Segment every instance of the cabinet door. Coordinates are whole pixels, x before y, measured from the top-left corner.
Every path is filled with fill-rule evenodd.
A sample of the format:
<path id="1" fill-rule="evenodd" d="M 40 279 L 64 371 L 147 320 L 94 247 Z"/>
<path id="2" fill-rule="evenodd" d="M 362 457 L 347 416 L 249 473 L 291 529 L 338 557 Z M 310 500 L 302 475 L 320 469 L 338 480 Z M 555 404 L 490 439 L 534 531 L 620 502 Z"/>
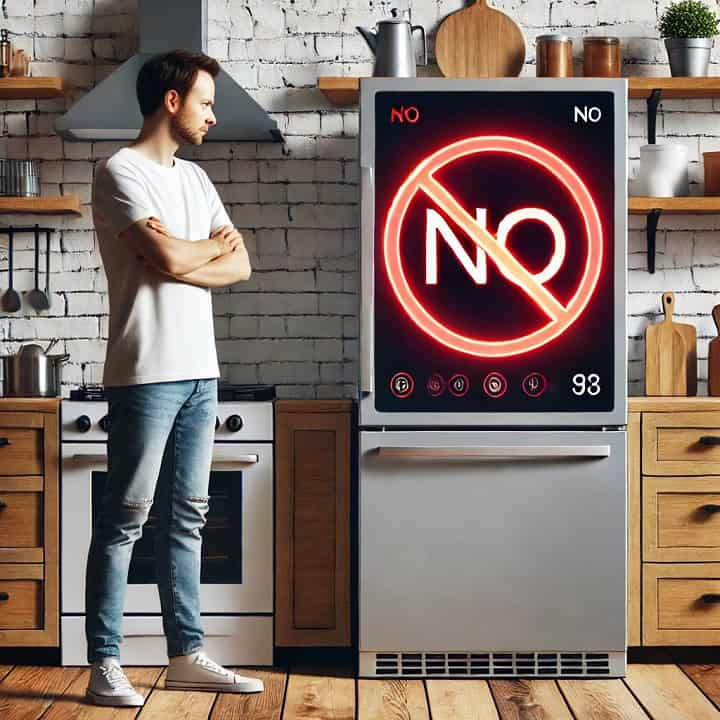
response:
<path id="1" fill-rule="evenodd" d="M 347 646 L 351 645 L 350 560 L 350 533 L 351 401 L 277 401 L 276 406 L 276 506 L 275 643 L 279 646 Z"/>
<path id="2" fill-rule="evenodd" d="M 59 642 L 59 588 L 58 584 L 59 508 L 59 469 L 58 400 L 53 411 L 28 411 L 4 408 L 2 403 L 11 401 L 0 401 L 0 535 L 0 617 L 6 616 L 4 622 L 0 622 L 0 647 L 23 646 L 57 646 Z"/>

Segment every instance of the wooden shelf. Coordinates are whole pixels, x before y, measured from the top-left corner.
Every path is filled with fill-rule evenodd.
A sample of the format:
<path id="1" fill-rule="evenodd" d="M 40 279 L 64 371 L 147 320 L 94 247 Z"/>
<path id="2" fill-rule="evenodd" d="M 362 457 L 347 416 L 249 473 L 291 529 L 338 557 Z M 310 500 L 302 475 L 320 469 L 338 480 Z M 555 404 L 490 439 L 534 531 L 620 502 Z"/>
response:
<path id="1" fill-rule="evenodd" d="M 633 214 L 645 214 L 653 210 L 661 210 L 665 213 L 675 214 L 686 213 L 706 214 L 711 213 L 720 213 L 720 196 L 702 196 L 700 197 L 629 197 L 628 202 L 628 211 Z"/>
<path id="2" fill-rule="evenodd" d="M 357 104 L 359 99 L 359 95 L 360 77 L 340 77 L 322 76 L 318 78 L 318 88 L 334 106 L 349 106 Z"/>
<path id="3" fill-rule="evenodd" d="M 664 99 L 671 98 L 720 98 L 720 77 L 630 77 L 629 82 L 629 97 L 644 99 L 648 98 L 654 89 L 660 89 Z"/>
<path id="4" fill-rule="evenodd" d="M 72 194 L 60 196 L 50 197 L 0 197 L 0 214 L 15 213 L 38 214 L 66 214 L 71 213 L 79 215 L 81 214 L 79 197 Z"/>
<path id="5" fill-rule="evenodd" d="M 662 98 L 720 98 L 720 77 L 638 77 L 628 77 L 629 85 L 628 93 L 630 98 L 647 99 L 655 89 L 661 90 Z M 343 77 L 321 76 L 318 80 L 318 87 L 331 103 L 337 106 L 349 106 L 358 104 L 360 77 Z"/>
<path id="6" fill-rule="evenodd" d="M 57 76 L 47 76 L 43 77 L 14 77 L 0 78 L 0 100 L 62 97 L 66 90 L 64 78 Z"/>

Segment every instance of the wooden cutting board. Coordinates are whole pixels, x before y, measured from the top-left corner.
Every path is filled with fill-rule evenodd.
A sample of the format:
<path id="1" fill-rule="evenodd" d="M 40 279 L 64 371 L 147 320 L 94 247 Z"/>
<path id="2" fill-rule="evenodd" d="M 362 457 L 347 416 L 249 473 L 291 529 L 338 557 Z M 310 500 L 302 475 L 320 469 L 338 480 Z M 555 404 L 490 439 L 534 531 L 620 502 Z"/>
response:
<path id="1" fill-rule="evenodd" d="M 525 57 L 525 42 L 520 27 L 507 15 L 488 6 L 486 0 L 477 0 L 471 6 L 451 14 L 441 22 L 436 35 L 435 52 L 439 68 L 446 77 L 471 78 L 503 77 L 518 76 L 522 69 Z"/>
<path id="2" fill-rule="evenodd" d="M 712 396 L 720 396 L 720 337 L 715 337 L 709 344 L 708 369 L 708 393 Z M 720 333 L 720 305 L 716 305 L 712 311 L 712 315 L 719 333 Z"/>
<path id="3" fill-rule="evenodd" d="M 675 301 L 674 293 L 667 292 L 662 295 L 662 301 L 665 317 L 662 322 L 648 326 L 646 331 L 645 366 L 646 395 L 673 396 L 695 395 L 697 390 L 696 331 L 695 326 L 673 322 L 672 317 Z"/>

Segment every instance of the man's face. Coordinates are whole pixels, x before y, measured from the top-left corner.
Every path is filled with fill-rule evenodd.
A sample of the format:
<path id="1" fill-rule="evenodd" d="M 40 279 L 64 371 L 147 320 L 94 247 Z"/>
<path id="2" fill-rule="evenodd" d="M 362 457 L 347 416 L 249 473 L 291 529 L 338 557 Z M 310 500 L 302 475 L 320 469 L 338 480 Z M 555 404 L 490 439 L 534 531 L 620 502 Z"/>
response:
<path id="1" fill-rule="evenodd" d="M 201 144 L 209 128 L 216 124 L 216 119 L 212 109 L 214 101 L 215 85 L 213 77 L 206 71 L 200 70 L 193 86 L 182 101 L 177 112 L 171 116 L 171 130 L 179 144 L 190 144 L 197 145 Z"/>

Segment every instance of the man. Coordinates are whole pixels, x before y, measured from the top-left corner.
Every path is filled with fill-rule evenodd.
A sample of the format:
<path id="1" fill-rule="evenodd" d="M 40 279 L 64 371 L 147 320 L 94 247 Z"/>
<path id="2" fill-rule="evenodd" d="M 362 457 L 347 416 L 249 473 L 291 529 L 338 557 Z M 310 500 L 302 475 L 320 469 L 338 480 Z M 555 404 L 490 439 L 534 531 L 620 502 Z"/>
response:
<path id="1" fill-rule="evenodd" d="M 201 528 L 205 525 L 219 373 L 214 339 L 211 289 L 249 279 L 251 271 L 247 251 L 206 173 L 196 164 L 173 156 L 181 144 L 199 145 L 216 120 L 212 110 L 218 62 L 203 54 L 178 50 L 152 58 L 139 70 L 136 93 L 144 121 L 137 140 L 98 165 L 94 181 L 93 216 L 109 288 L 110 322 L 104 381 L 109 406 L 108 477 L 88 556 L 86 580 L 86 617 L 87 657 L 92 669 L 86 697 L 96 705 L 139 706 L 145 702 L 126 677 L 119 663 L 123 611 L 131 553 L 152 505 L 159 522 L 156 538 L 157 579 L 169 660 L 166 688 L 236 692 L 262 692 L 262 681 L 239 676 L 215 663 L 204 652 L 200 613 Z"/>

